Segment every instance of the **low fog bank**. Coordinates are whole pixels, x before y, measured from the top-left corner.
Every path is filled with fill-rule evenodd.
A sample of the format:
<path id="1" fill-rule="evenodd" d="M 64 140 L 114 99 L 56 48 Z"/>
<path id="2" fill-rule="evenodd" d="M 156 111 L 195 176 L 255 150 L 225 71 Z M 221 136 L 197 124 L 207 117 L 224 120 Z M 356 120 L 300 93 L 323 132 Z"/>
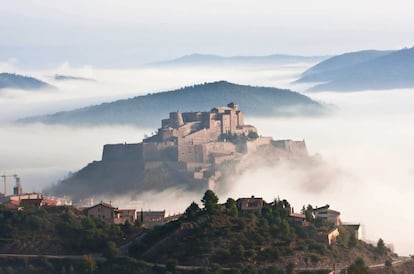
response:
<path id="1" fill-rule="evenodd" d="M 6 90 L 0 90 L 0 122 L 9 121 L 29 116 L 47 114 L 116 100 L 162 91 L 166 91 L 201 83 L 224 80 L 240 84 L 263 86 L 269 86 L 281 88 L 289 88 L 290 82 L 296 78 L 298 74 L 313 64 L 309 63 L 298 63 L 275 65 L 251 66 L 237 66 L 229 67 L 211 66 L 152 68 L 146 67 L 131 69 L 116 70 L 95 68 L 90 66 L 74 67 L 66 63 L 54 69 L 35 71 L 19 69 L 12 64 L 0 64 L 0 70 L 35 77 L 56 87 L 56 90 L 35 90 L 27 91 L 10 89 Z M 56 74 L 93 79 L 97 81 L 88 81 L 74 80 L 58 81 L 53 78 Z"/>
<path id="2" fill-rule="evenodd" d="M 343 222 L 355 222 L 364 224 L 366 239 L 377 241 L 380 236 L 387 242 L 394 244 L 397 252 L 404 255 L 412 254 L 414 249 L 414 241 L 408 236 L 414 223 L 411 214 L 414 173 L 414 130 L 412 123 L 414 116 L 414 109 L 410 108 L 410 104 L 414 99 L 414 90 L 391 90 L 346 94 L 335 94 L 329 93 L 317 94 L 318 99 L 331 101 L 340 107 L 336 114 L 330 117 L 319 118 L 263 119 L 251 119 L 246 122 L 256 125 L 263 136 L 272 136 L 276 139 L 305 139 L 310 154 L 319 153 L 325 164 L 316 168 L 306 169 L 299 169 L 283 164 L 273 168 L 259 168 L 245 173 L 235 184 L 229 195 L 235 197 L 255 195 L 271 200 L 278 196 L 290 201 L 298 212 L 304 204 L 311 203 L 314 207 L 330 204 L 332 208 L 340 211 Z"/>
<path id="3" fill-rule="evenodd" d="M 0 174 L 19 174 L 25 192 L 40 191 L 46 187 L 68 176 L 69 172 L 74 172 L 85 166 L 92 161 L 101 159 L 103 145 L 109 143 L 136 143 L 141 142 L 145 134 L 150 134 L 151 130 L 125 126 L 109 127 L 76 128 L 56 125 L 43 125 L 39 124 L 18 126 L 9 124 L 0 124 L 0 131 L 1 140 L 0 145 L 0 150 L 2 157 L 0 157 Z M 11 178 L 7 188 L 11 191 L 14 182 Z"/>

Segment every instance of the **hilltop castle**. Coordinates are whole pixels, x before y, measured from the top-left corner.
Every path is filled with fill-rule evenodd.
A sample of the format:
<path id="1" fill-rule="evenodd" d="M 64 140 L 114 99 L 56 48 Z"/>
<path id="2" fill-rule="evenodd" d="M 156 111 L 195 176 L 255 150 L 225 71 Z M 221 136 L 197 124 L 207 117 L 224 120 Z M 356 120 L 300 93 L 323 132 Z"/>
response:
<path id="1" fill-rule="evenodd" d="M 307 156 L 305 141 L 280 140 L 276 141 L 269 137 L 261 137 L 257 134 L 257 130 L 254 126 L 244 124 L 244 113 L 238 109 L 238 105 L 233 102 L 224 107 L 217 107 L 205 112 L 171 112 L 168 119 L 163 119 L 156 135 L 150 137 L 137 144 L 108 144 L 104 146 L 102 162 L 107 163 L 133 163 L 135 168 L 147 171 L 159 168 L 167 164 L 178 171 L 190 174 L 193 180 L 213 190 L 216 181 L 222 176 L 223 172 L 229 172 L 237 173 L 242 161 L 243 156 L 249 153 L 264 151 L 276 157 L 300 157 Z"/>

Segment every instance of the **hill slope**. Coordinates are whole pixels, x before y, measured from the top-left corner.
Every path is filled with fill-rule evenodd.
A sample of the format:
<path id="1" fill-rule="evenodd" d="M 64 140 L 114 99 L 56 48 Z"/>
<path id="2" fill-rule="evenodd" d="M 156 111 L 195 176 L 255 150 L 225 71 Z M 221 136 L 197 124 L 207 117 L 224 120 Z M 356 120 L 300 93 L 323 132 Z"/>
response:
<path id="1" fill-rule="evenodd" d="M 52 88 L 52 86 L 42 81 L 32 77 L 24 76 L 16 74 L 6 73 L 0 73 L 0 89 L 4 89 L 8 88 L 13 89 L 20 89 L 31 90 L 45 88 Z"/>
<path id="2" fill-rule="evenodd" d="M 322 82 L 329 81 L 338 77 L 342 75 L 348 69 L 352 67 L 388 54 L 392 52 L 392 51 L 365 50 L 362 51 L 347 53 L 332 57 L 328 59 L 323 61 L 303 72 L 300 78 L 296 82 L 302 83 L 309 82 Z"/>
<path id="3" fill-rule="evenodd" d="M 325 110 L 322 105 L 301 94 L 288 90 L 265 87 L 257 87 L 233 84 L 225 81 L 220 81 L 187 87 L 171 91 L 155 93 L 117 101 L 54 114 L 21 119 L 20 122 L 39 122 L 53 124 L 86 125 L 127 124 L 155 127 L 159 125 L 159 121 L 168 113 L 178 110 L 183 111 L 195 111 L 201 109 L 209 109 L 213 106 L 225 105 L 229 102 L 237 102 L 247 115 L 253 116 L 276 115 L 309 115 L 320 114 Z"/>
<path id="4" fill-rule="evenodd" d="M 305 223 L 298 223 L 288 215 L 291 209 L 288 201 L 277 199 L 270 203 L 264 203 L 261 211 L 241 211 L 235 200 L 230 198 L 222 205 L 213 203 L 207 191 L 202 200 L 205 205 L 205 209 L 199 209 L 195 202 L 188 207 L 182 219 L 154 229 L 148 233 L 138 242 L 130 248 L 130 255 L 149 262 L 164 263 L 172 259 L 183 265 L 196 265 L 207 266 L 213 264 L 218 264 L 222 267 L 243 268 L 251 265 L 255 268 L 262 269 L 272 266 L 273 271 L 266 273 L 281 273 L 290 266 L 297 268 L 308 268 L 331 269 L 333 264 L 344 267 L 351 264 L 356 258 L 361 257 L 367 264 L 382 263 L 394 255 L 387 249 L 382 250 L 355 238 L 355 233 L 341 226 L 337 227 L 332 223 L 321 219 L 315 219 L 308 213 L 309 220 Z M 327 235 L 337 228 L 340 234 L 330 245 L 327 241 Z M 309 213 L 313 210 L 307 209 Z"/>
<path id="5" fill-rule="evenodd" d="M 215 55 L 205 54 L 200 54 L 196 53 L 194 54 L 186 55 L 176 59 L 155 63 L 149 64 L 149 66 L 178 66 L 211 65 L 245 65 L 262 64 L 260 65 L 269 64 L 280 64 L 296 62 L 319 62 L 329 57 L 324 56 L 302 56 L 290 55 L 276 54 L 264 56 L 232 56 L 228 57 Z"/>
<path id="6" fill-rule="evenodd" d="M 72 80 L 77 81 L 95 81 L 94 79 L 82 77 L 74 76 L 69 75 L 55 74 L 53 78 L 57 81 L 68 81 Z"/>
<path id="7" fill-rule="evenodd" d="M 305 71 L 297 82 L 324 82 L 309 89 L 309 91 L 353 91 L 374 89 L 373 90 L 414 87 L 414 48 L 395 51 L 366 51 L 344 54 L 327 60 Z"/>

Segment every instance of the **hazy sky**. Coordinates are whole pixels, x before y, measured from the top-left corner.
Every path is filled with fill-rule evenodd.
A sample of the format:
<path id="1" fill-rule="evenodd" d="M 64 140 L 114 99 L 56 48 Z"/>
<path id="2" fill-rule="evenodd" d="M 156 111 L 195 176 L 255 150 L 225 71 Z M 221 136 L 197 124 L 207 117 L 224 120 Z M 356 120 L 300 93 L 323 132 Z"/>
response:
<path id="1" fill-rule="evenodd" d="M 264 1 L 196 1 L 188 0 L 166 1 L 132 1 L 92 0 L 56 1 L 48 0 L 12 1 L 0 0 L 0 63 L 15 58 L 18 65 L 34 67 L 55 65 L 67 61 L 75 65 L 89 65 L 110 67 L 131 66 L 157 60 L 162 60 L 196 52 L 226 55 L 262 55 L 276 53 L 311 55 L 337 54 L 343 52 L 370 48 L 395 49 L 413 46 L 414 28 L 414 18 L 411 13 L 413 6 L 412 1 L 399 0 L 391 1 L 356 0 L 342 1 L 323 0 L 305 1 L 282 1 L 278 0 Z"/>

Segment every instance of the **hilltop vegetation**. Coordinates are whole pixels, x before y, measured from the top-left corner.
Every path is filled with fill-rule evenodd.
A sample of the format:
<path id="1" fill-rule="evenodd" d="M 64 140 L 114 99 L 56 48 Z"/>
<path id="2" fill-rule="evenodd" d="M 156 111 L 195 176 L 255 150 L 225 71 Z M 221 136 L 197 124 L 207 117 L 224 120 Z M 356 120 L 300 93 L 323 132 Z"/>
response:
<path id="1" fill-rule="evenodd" d="M 87 217 L 80 211 L 71 207 L 38 208 L 29 206 L 20 211 L 9 211 L 11 210 L 0 206 L 0 232 L 1 236 L 0 253 L 27 254 L 45 255 L 70 254 L 84 254 L 102 252 L 113 243 L 119 243 L 123 237 L 127 237 L 135 231 L 131 227 L 109 224 L 101 220 Z"/>
<path id="2" fill-rule="evenodd" d="M 322 105 L 301 94 L 288 90 L 266 87 L 257 87 L 235 84 L 224 81 L 201 84 L 170 91 L 155 93 L 98 105 L 43 116 L 31 117 L 19 120 L 21 122 L 38 122 L 50 124 L 59 124 L 80 125 L 127 124 L 150 127 L 159 127 L 159 121 L 167 116 L 171 112 L 179 110 L 183 112 L 204 109 L 209 109 L 213 106 L 225 105 L 229 102 L 237 102 L 246 115 L 253 116 L 292 115 L 313 115 L 323 113 L 325 109 Z"/>
<path id="3" fill-rule="evenodd" d="M 265 273 L 292 273 L 293 268 L 301 268 L 316 267 L 330 269 L 334 263 L 345 265 L 350 265 L 358 258 L 362 258 L 367 263 L 379 262 L 383 263 L 392 256 L 389 250 L 373 246 L 356 239 L 354 234 L 340 226 L 340 235 L 332 245 L 328 245 L 326 239 L 328 232 L 332 230 L 334 225 L 328 222 L 313 218 L 309 208 L 303 210 L 310 224 L 304 226 L 289 219 L 290 206 L 288 201 L 277 199 L 270 203 L 265 203 L 261 212 L 242 212 L 238 210 L 235 200 L 229 198 L 225 204 L 219 205 L 213 195 L 208 190 L 203 198 L 204 209 L 200 209 L 196 203 L 191 204 L 187 209 L 184 218 L 150 230 L 145 237 L 130 248 L 130 255 L 139 259 L 151 262 L 164 264 L 172 260 L 181 265 L 197 265 L 206 266 L 217 265 L 223 268 L 249 269 L 254 272 L 259 270 L 270 271 Z"/>
<path id="4" fill-rule="evenodd" d="M 133 274 L 150 273 L 264 273 L 328 273 L 334 263 L 339 267 L 349 266 L 348 273 L 371 273 L 366 265 L 374 263 L 382 264 L 386 263 L 387 267 L 375 268 L 375 273 L 400 273 L 391 271 L 401 270 L 405 273 L 410 273 L 412 261 L 393 267 L 390 261 L 395 257 L 380 238 L 376 247 L 357 240 L 353 233 L 340 226 L 340 235 L 332 245 L 327 244 L 325 236 L 333 227 L 331 223 L 313 218 L 312 207 L 308 206 L 302 210 L 308 222 L 305 226 L 289 219 L 290 205 L 287 200 L 276 199 L 270 203 L 264 203 L 261 212 L 246 212 L 240 210 L 237 201 L 230 198 L 223 204 L 218 204 L 218 197 L 209 189 L 202 198 L 203 208 L 194 202 L 188 206 L 183 217 L 176 221 L 148 230 L 128 224 L 124 225 L 109 224 L 97 219 L 85 217 L 81 212 L 71 207 L 34 208 L 27 206 L 21 212 L 0 206 L 0 228 L 1 238 L 0 253 L 48 255 L 65 254 L 76 254 L 78 258 L 40 256 L 29 258 L 0 256 L 0 272 L 11 273 L 128 273 Z M 118 246 L 135 239 L 129 247 L 129 257 L 119 257 Z M 138 237 L 142 231 L 148 231 Z"/>
<path id="5" fill-rule="evenodd" d="M 13 89 L 17 89 L 32 90 L 46 88 L 52 88 L 52 86 L 42 81 L 32 77 L 24 76 L 16 74 L 6 73 L 0 73 L 0 90 L 8 88 Z"/>

